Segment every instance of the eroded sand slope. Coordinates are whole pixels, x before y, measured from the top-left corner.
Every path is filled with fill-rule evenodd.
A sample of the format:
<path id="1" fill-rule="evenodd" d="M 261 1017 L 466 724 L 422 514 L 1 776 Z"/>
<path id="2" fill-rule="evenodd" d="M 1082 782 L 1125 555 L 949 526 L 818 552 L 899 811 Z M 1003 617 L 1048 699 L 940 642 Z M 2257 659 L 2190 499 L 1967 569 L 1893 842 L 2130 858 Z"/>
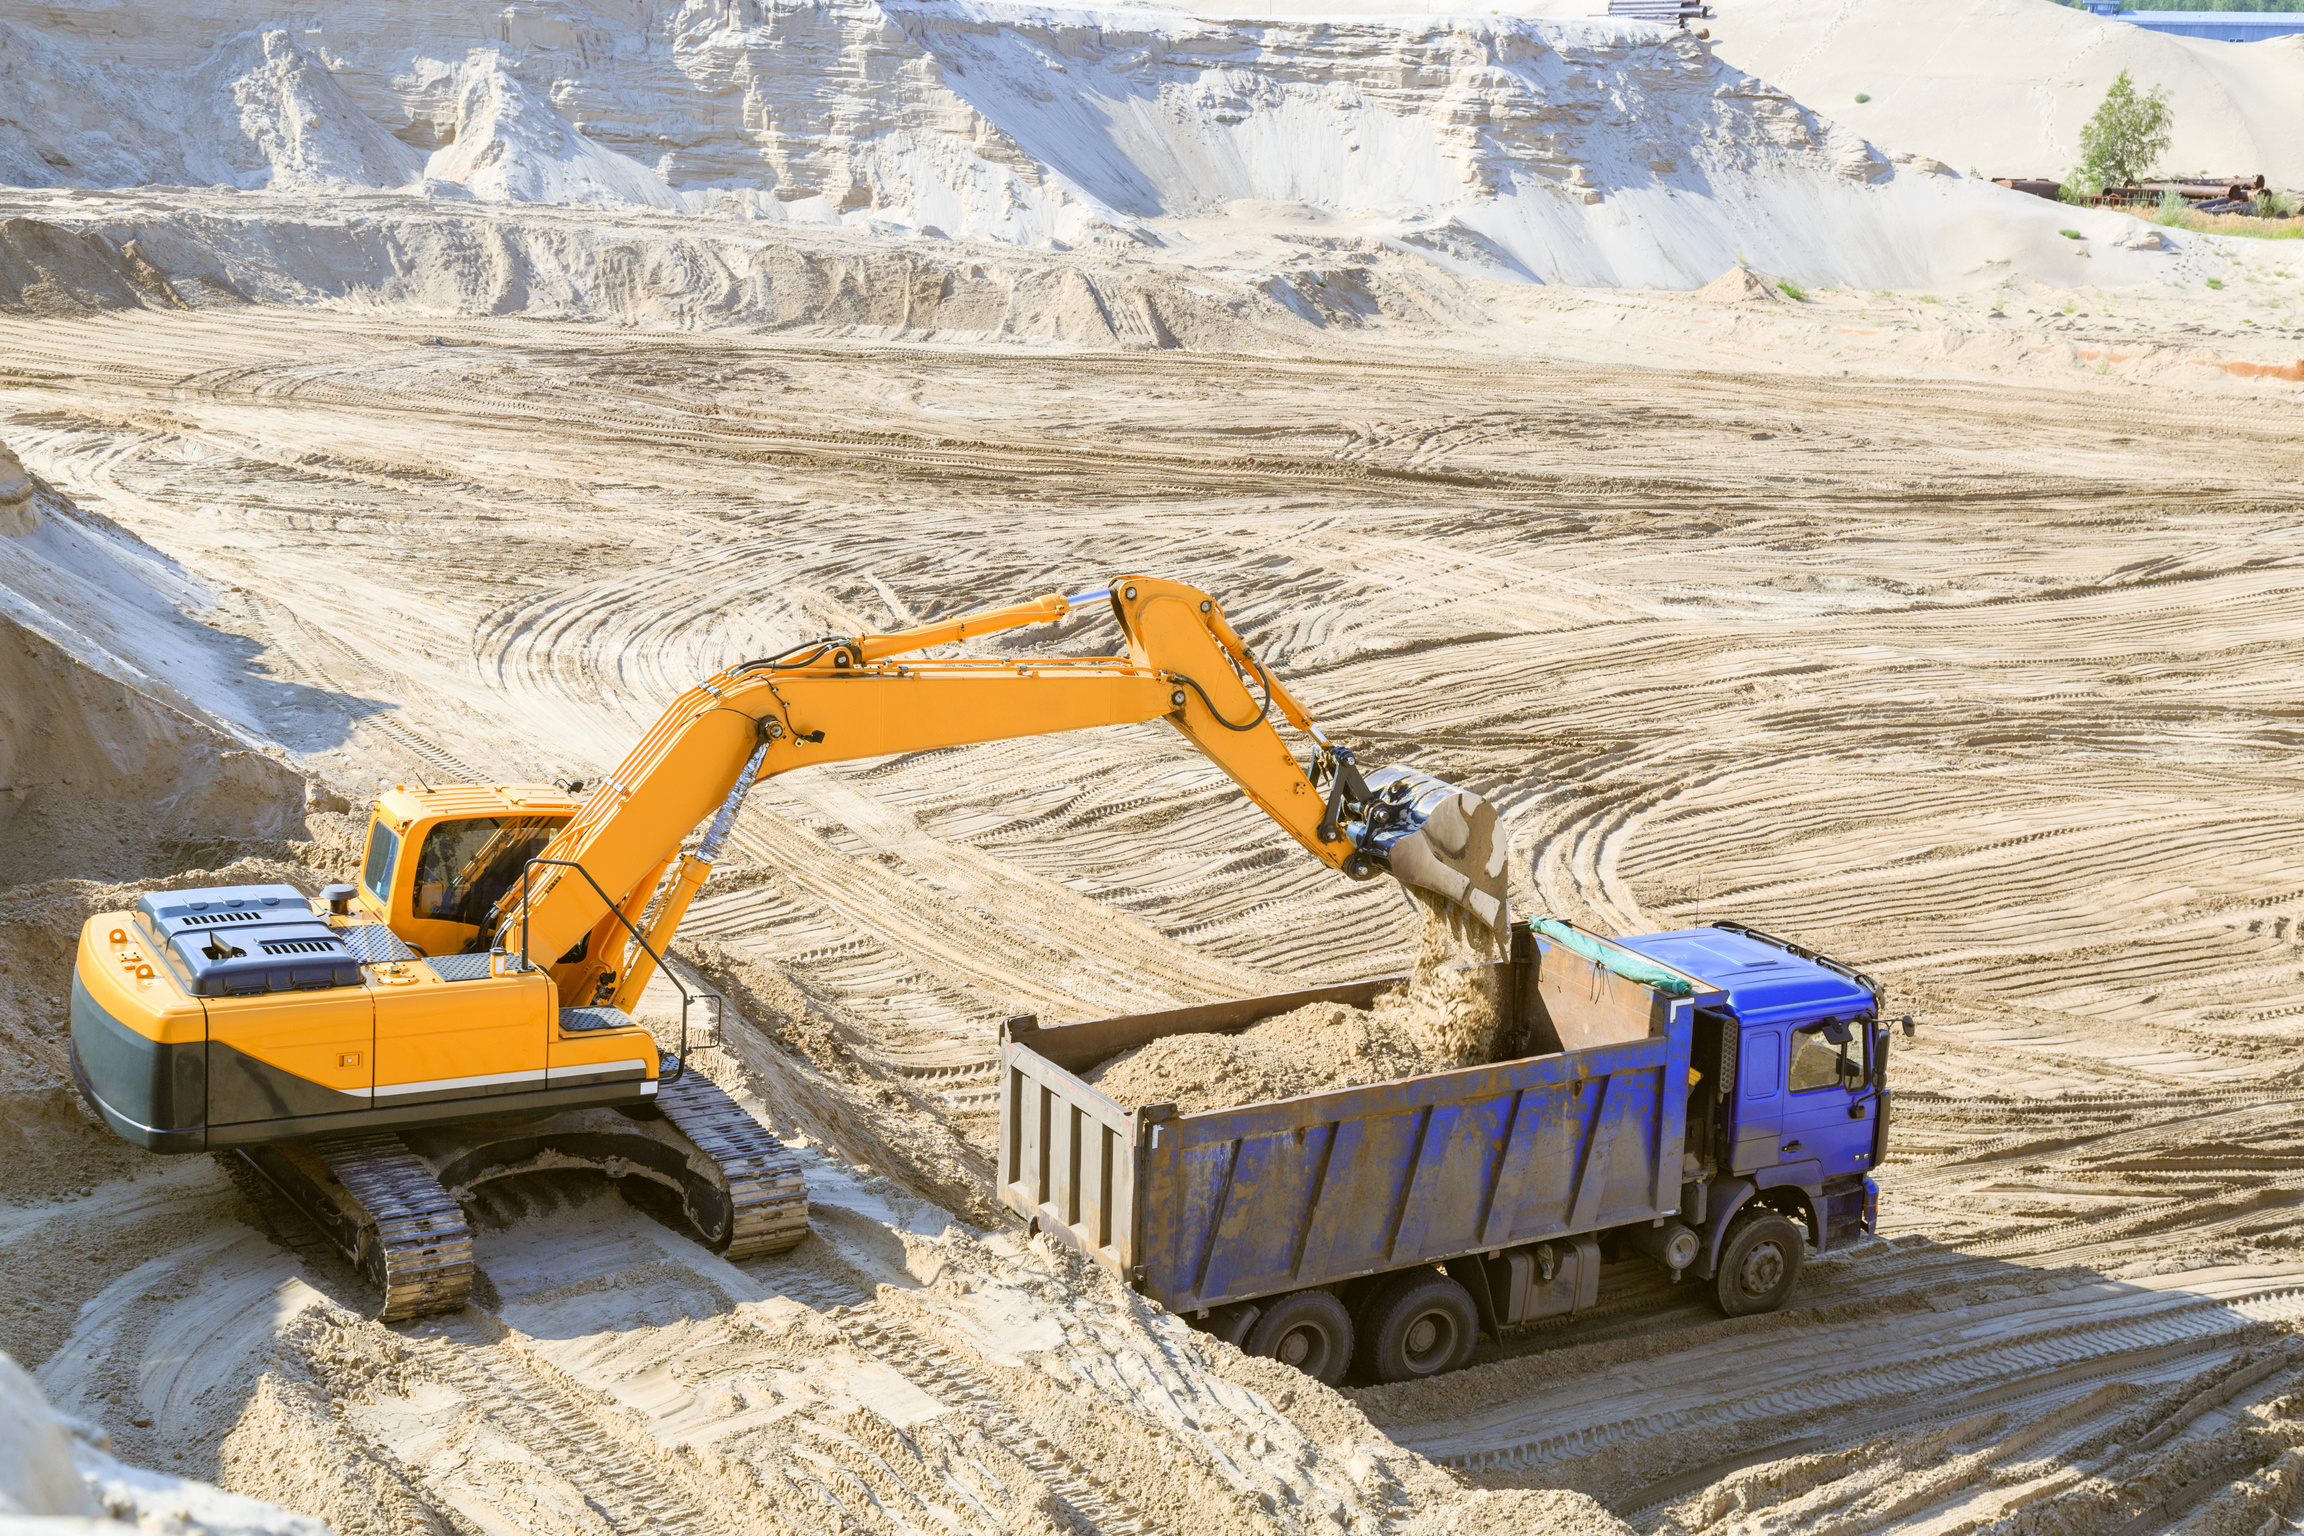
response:
<path id="1" fill-rule="evenodd" d="M 2294 35 L 2246 45 L 2165 35 L 2048 0 L 1710 0 L 1713 17 L 1700 23 L 1721 59 L 1790 93 L 1818 113 L 1897 151 L 1922 153 L 1984 175 L 2060 178 L 2077 163 L 2079 132 L 2123 69 L 2142 88 L 2166 88 L 2175 115 L 2166 168 L 2215 175 L 2265 175 L 2275 187 L 2304 187 L 2304 145 L 2297 140 L 2295 103 L 2304 91 L 2304 45 Z M 1449 15 L 1451 0 L 1196 0 L 1182 8 L 1209 16 Z M 1586 0 L 1516 0 L 1503 13 L 1566 20 L 1591 14 Z"/>

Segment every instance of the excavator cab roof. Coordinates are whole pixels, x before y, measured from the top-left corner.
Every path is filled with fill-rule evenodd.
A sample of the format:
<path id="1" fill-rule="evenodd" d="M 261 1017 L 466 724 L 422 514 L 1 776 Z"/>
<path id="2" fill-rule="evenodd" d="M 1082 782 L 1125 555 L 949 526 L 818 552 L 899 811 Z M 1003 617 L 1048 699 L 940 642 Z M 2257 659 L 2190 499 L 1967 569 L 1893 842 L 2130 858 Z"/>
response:
<path id="1" fill-rule="evenodd" d="M 444 817 L 572 814 L 579 804 L 578 797 L 551 784 L 507 783 L 503 784 L 441 786 L 437 788 L 396 784 L 378 797 L 378 808 L 399 826 L 427 818 Z"/>

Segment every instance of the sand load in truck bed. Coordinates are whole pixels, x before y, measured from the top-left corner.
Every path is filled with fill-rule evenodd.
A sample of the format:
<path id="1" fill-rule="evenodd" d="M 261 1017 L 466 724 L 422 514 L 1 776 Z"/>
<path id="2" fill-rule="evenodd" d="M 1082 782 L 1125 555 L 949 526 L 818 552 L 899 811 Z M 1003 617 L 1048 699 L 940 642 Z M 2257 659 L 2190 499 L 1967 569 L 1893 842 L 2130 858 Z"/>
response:
<path id="1" fill-rule="evenodd" d="M 1403 982 L 1362 1008 L 1339 1002 L 1315 1002 L 1231 1033 L 1191 1033 L 1166 1037 L 1118 1054 L 1082 1076 L 1120 1105 L 1173 1102 L 1183 1114 L 1277 1100 L 1488 1063 L 1499 1056 L 1498 1030 L 1499 1012 L 1488 967 L 1459 968 L 1445 929 L 1435 922 L 1426 931 L 1415 968 Z"/>

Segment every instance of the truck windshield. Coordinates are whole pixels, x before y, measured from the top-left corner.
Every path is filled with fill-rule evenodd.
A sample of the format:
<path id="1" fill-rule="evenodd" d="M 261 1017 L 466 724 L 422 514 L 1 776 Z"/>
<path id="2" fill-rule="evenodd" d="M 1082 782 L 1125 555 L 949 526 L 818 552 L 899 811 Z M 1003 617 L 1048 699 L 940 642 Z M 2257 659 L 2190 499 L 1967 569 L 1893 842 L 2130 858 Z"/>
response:
<path id="1" fill-rule="evenodd" d="M 415 878 L 414 915 L 484 927 L 494 906 L 517 881 L 528 860 L 539 854 L 564 823 L 560 817 L 482 817 L 443 822 L 428 833 L 420 849 Z"/>
<path id="2" fill-rule="evenodd" d="M 1834 1087 L 1853 1090 L 1864 1085 L 1861 1051 L 1862 1030 L 1845 1024 L 1828 1023 L 1804 1027 L 1793 1032 L 1787 1087 L 1795 1093 Z M 1843 1038 L 1836 1042 L 1828 1037 L 1835 1032 Z"/>

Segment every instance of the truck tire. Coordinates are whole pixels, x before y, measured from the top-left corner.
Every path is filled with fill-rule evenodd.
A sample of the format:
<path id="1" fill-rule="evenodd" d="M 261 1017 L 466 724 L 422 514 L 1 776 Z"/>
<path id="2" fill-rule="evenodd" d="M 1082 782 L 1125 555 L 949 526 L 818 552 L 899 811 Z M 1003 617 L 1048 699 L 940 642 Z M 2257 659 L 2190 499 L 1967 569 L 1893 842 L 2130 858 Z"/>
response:
<path id="1" fill-rule="evenodd" d="M 1362 1376 L 1377 1383 L 1417 1381 L 1459 1368 L 1468 1361 L 1478 1339 L 1478 1313 L 1470 1293 L 1460 1283 L 1431 1269 L 1418 1269 L 1394 1278 L 1371 1297 L 1362 1312 L 1358 1364 Z"/>
<path id="2" fill-rule="evenodd" d="M 1348 1311 L 1336 1297 L 1325 1290 L 1309 1289 L 1282 1296 L 1268 1304 L 1252 1326 L 1242 1347 L 1248 1354 L 1275 1359 L 1332 1386 L 1340 1384 L 1353 1355 L 1353 1325 Z"/>
<path id="3" fill-rule="evenodd" d="M 1801 1229 L 1781 1214 L 1763 1207 L 1740 1212 L 1733 1220 L 1723 1243 L 1715 1278 L 1715 1293 L 1722 1312 L 1730 1318 L 1764 1313 L 1779 1309 L 1789 1298 L 1800 1276 L 1806 1245 Z"/>

